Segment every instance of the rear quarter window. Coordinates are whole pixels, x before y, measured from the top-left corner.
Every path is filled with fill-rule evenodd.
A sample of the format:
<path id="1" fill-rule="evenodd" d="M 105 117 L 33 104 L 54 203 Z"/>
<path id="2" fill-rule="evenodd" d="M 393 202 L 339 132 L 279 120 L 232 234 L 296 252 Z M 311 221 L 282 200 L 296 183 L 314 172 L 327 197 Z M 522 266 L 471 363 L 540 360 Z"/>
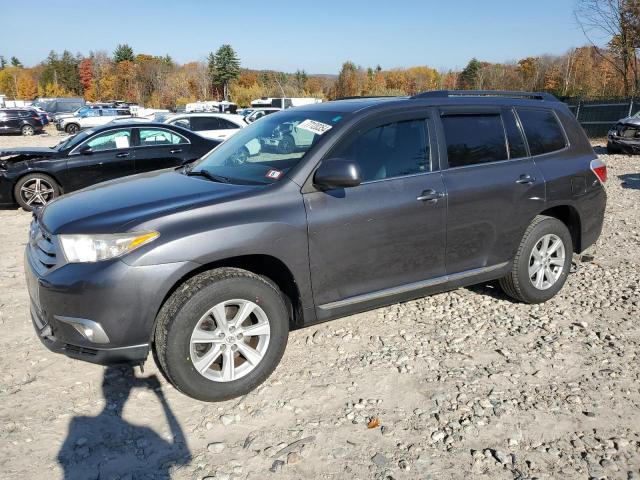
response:
<path id="1" fill-rule="evenodd" d="M 562 128 L 555 114 L 551 110 L 528 109 L 517 108 L 517 113 L 522 125 L 529 146 L 530 154 L 534 156 L 561 150 L 566 147 L 566 139 Z"/>

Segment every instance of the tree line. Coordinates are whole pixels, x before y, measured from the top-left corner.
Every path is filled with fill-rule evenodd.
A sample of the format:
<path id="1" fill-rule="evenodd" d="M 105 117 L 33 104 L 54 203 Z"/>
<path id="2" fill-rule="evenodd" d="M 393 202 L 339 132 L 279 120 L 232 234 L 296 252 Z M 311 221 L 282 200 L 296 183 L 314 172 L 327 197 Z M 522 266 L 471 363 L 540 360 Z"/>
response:
<path id="1" fill-rule="evenodd" d="M 561 55 L 532 56 L 508 62 L 494 63 L 472 58 L 463 69 L 435 69 L 426 65 L 407 68 L 384 69 L 380 66 L 362 67 L 346 60 L 337 75 L 312 75 L 302 70 L 291 73 L 243 68 L 239 57 L 230 45 L 222 45 L 205 60 L 178 64 L 169 55 L 161 56 L 137 53 L 127 44 L 119 45 L 111 54 L 105 51 L 90 52 L 88 56 L 65 51 L 58 53 L 53 51 L 38 65 L 26 68 L 15 55 L 8 61 L 0 54 L 0 92 L 11 98 L 29 100 L 39 97 L 82 96 L 91 101 L 124 100 L 155 108 L 175 108 L 197 100 L 228 99 L 240 105 L 248 105 L 252 99 L 263 97 L 292 97 L 309 96 L 327 99 L 362 96 L 411 95 L 425 90 L 440 89 L 532 90 L 549 92 L 557 96 L 591 98 L 636 96 L 640 90 L 640 64 L 637 59 L 640 46 L 640 0 L 576 0 L 575 21 L 582 29 L 589 44 L 578 48 L 573 48 Z M 602 38 L 609 39 L 604 46 L 598 44 Z"/>

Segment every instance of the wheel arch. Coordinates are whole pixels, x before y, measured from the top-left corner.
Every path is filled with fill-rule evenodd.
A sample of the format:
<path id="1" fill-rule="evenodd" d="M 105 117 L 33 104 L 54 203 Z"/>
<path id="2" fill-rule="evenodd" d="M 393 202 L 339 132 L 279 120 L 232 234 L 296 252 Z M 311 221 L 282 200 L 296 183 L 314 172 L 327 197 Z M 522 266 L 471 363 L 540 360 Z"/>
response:
<path id="1" fill-rule="evenodd" d="M 580 253 L 582 250 L 582 230 L 580 214 L 576 208 L 570 205 L 557 205 L 540 212 L 540 214 L 558 219 L 566 225 L 571 235 L 573 245 L 572 245 L 574 253 Z"/>
<path id="2" fill-rule="evenodd" d="M 21 180 L 25 177 L 32 174 L 40 174 L 45 175 L 53 179 L 56 183 L 60 190 L 60 194 L 64 194 L 65 190 L 63 185 L 58 177 L 54 174 L 50 172 L 38 169 L 33 170 L 29 170 L 24 172 L 18 176 L 13 184 L 12 190 L 12 194 L 14 202 L 17 202 L 16 195 L 16 187 Z"/>
<path id="3" fill-rule="evenodd" d="M 227 258 L 201 265 L 187 273 L 177 280 L 167 292 L 158 307 L 151 332 L 152 337 L 154 332 L 158 313 L 162 307 L 171 296 L 184 282 L 201 273 L 219 268 L 228 267 L 240 268 L 261 276 L 276 286 L 283 293 L 290 317 L 290 329 L 295 329 L 303 324 L 303 309 L 299 289 L 291 270 L 279 259 L 270 255 L 260 254 L 254 254 Z"/>

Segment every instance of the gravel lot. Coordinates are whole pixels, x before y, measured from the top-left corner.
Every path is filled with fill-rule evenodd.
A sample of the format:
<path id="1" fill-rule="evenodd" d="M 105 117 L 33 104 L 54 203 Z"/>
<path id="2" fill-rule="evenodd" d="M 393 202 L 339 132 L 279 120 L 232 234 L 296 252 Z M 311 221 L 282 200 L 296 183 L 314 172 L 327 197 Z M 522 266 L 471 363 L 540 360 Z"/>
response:
<path id="1" fill-rule="evenodd" d="M 477 478 L 498 479 L 640 479 L 640 157 L 601 155 L 609 166 L 608 211 L 603 235 L 557 298 L 539 307 L 512 303 L 492 284 L 455 291 L 354 316 L 292 333 L 282 364 L 264 385 L 242 399 L 216 404 L 199 403 L 177 393 L 161 378 L 152 360 L 143 372 L 121 367 L 106 369 L 49 353 L 37 340 L 30 323 L 22 260 L 30 215 L 19 210 L 0 210 L 0 374 L 0 479 L 46 478 L 111 479 L 166 478 L 189 479 L 340 478 L 421 479 Z M 12 144 L 51 146 L 60 140 L 55 132 L 50 137 L 0 137 L 0 147 Z"/>

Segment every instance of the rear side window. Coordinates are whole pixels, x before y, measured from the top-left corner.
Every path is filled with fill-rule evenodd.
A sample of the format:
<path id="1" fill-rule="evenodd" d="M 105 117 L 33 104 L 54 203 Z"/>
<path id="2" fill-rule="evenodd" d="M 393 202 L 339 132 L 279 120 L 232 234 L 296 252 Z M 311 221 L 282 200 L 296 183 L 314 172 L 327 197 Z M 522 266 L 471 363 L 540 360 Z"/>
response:
<path id="1" fill-rule="evenodd" d="M 565 148 L 566 142 L 562 129 L 554 113 L 548 110 L 520 109 L 516 110 L 522 124 L 532 156 L 553 152 Z"/>
<path id="2" fill-rule="evenodd" d="M 506 141 L 501 115 L 497 114 L 478 114 L 446 115 L 441 117 L 446 139 L 449 168 L 466 166 L 504 160 L 508 158 Z"/>
<path id="3" fill-rule="evenodd" d="M 507 137 L 510 156 L 511 159 L 516 159 L 526 157 L 527 153 L 525 144 L 521 129 L 519 127 L 513 110 L 510 109 L 503 112 L 503 120 Z"/>
<path id="4" fill-rule="evenodd" d="M 221 129 L 218 117 L 191 117 L 191 126 L 192 130 L 196 131 L 215 130 Z"/>

